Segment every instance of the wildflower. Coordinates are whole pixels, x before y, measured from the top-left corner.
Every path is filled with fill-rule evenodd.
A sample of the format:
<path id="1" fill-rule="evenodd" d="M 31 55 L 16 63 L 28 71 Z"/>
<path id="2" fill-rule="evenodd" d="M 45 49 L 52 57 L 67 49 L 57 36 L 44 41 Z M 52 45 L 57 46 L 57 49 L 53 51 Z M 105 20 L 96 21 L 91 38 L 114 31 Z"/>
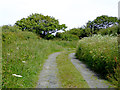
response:
<path id="1" fill-rule="evenodd" d="M 46 69 L 49 69 L 49 66 L 47 66 Z"/>
<path id="2" fill-rule="evenodd" d="M 15 48 L 18 50 L 19 48 L 20 47 Z"/>
<path id="3" fill-rule="evenodd" d="M 101 58 L 104 58 L 104 56 L 101 56 Z"/>
<path id="4" fill-rule="evenodd" d="M 89 52 L 92 53 L 92 51 Z"/>
<path id="5" fill-rule="evenodd" d="M 23 77 L 21 75 L 11 74 L 14 76 L 19 77 Z"/>
<path id="6" fill-rule="evenodd" d="M 10 53 L 7 53 L 8 56 L 10 56 Z"/>
<path id="7" fill-rule="evenodd" d="M 21 62 L 25 63 L 27 62 L 23 61 Z"/>

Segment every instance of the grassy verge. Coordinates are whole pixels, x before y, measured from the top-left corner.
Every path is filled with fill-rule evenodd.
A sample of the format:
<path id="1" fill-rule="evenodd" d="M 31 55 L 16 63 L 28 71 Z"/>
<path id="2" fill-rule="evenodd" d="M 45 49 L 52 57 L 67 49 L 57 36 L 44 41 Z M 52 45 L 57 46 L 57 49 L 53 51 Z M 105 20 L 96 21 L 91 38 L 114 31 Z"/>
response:
<path id="1" fill-rule="evenodd" d="M 73 52 L 69 51 L 70 52 L 67 51 L 64 52 L 57 57 L 57 60 L 56 60 L 59 71 L 58 77 L 59 77 L 61 84 L 63 88 L 89 88 L 88 84 L 87 83 L 84 79 L 80 73 L 79 71 L 78 73 L 78 71 L 71 62 L 69 58 L 68 57 L 69 54 Z"/>
<path id="2" fill-rule="evenodd" d="M 92 69 L 96 72 L 100 74 L 102 78 L 104 78 L 108 79 L 116 85 L 120 84 L 118 83 L 119 79 L 118 77 L 119 73 L 119 67 L 116 65 L 119 63 L 118 60 L 118 48 L 117 37 L 107 36 L 95 35 L 95 36 L 87 38 L 83 38 L 83 39 L 79 41 L 79 45 L 77 50 L 76 55 L 79 59 L 83 61 Z"/>
<path id="3" fill-rule="evenodd" d="M 2 66 L 2 88 L 35 88 L 36 85 L 39 77 L 38 77 L 42 68 L 43 65 L 48 56 L 49 55 L 55 52 L 63 51 L 65 46 L 67 48 L 77 47 L 73 44 L 77 42 L 56 41 L 46 40 L 40 39 L 39 40 L 37 35 L 30 32 L 23 32 L 18 30 L 16 31 L 13 27 L 12 31 L 7 30 L 3 31 L 2 35 L 3 39 L 2 46 Z M 19 75 L 22 77 L 17 76 L 15 75 Z"/>
<path id="4" fill-rule="evenodd" d="M 12 45 L 5 47 L 7 48 L 3 48 L 3 64 L 2 62 L 3 68 L 3 82 L 3 87 L 6 87 L 11 88 L 9 87 L 20 88 L 18 87 L 23 88 L 34 87 L 36 85 L 36 81 L 39 79 L 37 77 L 41 69 L 45 59 L 47 59 L 47 56 L 52 53 L 55 52 L 62 50 L 62 47 L 52 44 L 54 43 L 48 42 L 43 40 L 43 41 L 38 40 L 34 41 L 35 40 L 31 40 L 27 41 L 23 41 L 21 45 L 21 42 L 17 42 L 14 44 L 10 44 Z M 21 77 L 16 77 L 11 74 L 15 74 L 23 76 Z"/>

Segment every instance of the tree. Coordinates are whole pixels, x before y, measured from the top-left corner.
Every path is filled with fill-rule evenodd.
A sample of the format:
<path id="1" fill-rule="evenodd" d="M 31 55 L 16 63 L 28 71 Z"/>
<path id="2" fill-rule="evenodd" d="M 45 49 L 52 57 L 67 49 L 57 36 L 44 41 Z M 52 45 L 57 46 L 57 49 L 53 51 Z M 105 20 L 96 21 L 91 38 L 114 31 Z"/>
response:
<path id="1" fill-rule="evenodd" d="M 88 21 L 86 27 L 91 29 L 91 31 L 93 34 L 96 33 L 101 29 L 105 29 L 114 25 L 118 24 L 118 20 L 117 17 L 110 17 L 106 15 L 103 15 L 98 17 L 92 21 Z"/>
<path id="2" fill-rule="evenodd" d="M 76 35 L 79 37 L 81 36 L 82 30 L 79 28 L 74 28 L 72 29 L 68 30 L 70 31 L 66 31 L 66 33 Z"/>
<path id="3" fill-rule="evenodd" d="M 65 33 L 75 35 L 79 37 L 79 39 L 84 38 L 82 37 L 87 37 L 91 35 L 90 30 L 90 28 L 80 27 L 81 28 L 76 28 L 70 29 L 70 30 L 65 32 Z"/>
<path id="4" fill-rule="evenodd" d="M 34 13 L 36 14 L 33 14 L 29 16 L 26 18 L 24 18 L 20 20 L 15 23 L 18 27 L 19 25 L 20 30 L 21 28 L 23 32 L 25 30 L 29 31 L 34 32 L 38 34 L 43 37 L 44 37 L 48 34 L 55 32 L 58 30 L 63 29 L 61 30 L 65 30 L 67 28 L 65 24 L 60 25 L 58 20 L 53 17 L 46 15 L 48 16 L 43 16 L 45 15 Z"/>

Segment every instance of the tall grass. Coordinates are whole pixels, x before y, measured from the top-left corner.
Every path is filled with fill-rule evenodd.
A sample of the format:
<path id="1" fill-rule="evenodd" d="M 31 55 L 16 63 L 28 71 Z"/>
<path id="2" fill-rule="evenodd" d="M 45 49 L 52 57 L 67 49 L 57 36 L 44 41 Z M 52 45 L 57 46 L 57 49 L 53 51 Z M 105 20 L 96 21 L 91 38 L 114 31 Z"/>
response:
<path id="1" fill-rule="evenodd" d="M 43 65 L 49 54 L 56 52 L 58 52 L 64 50 L 64 46 L 67 48 L 73 48 L 75 47 L 74 43 L 76 42 L 56 41 L 45 40 L 38 38 L 38 36 L 36 34 L 29 32 L 16 31 L 12 32 L 8 30 L 8 31 L 3 32 L 2 37 L 3 35 L 2 50 L 2 81 L 3 79 L 2 86 L 4 88 L 34 88 L 36 85 L 39 77 L 38 77 Z M 18 75 L 22 76 L 20 77 L 14 76 L 16 75 L 14 74 Z"/>
<path id="2" fill-rule="evenodd" d="M 119 80 L 118 75 L 119 71 L 118 70 L 119 67 L 117 67 L 118 59 L 118 48 L 117 37 L 107 36 L 95 35 L 92 37 L 84 38 L 81 40 L 79 42 L 78 48 L 76 54 L 77 58 L 78 58 L 82 61 L 84 62 L 92 69 L 96 72 L 100 74 L 103 77 L 107 79 L 112 80 L 113 83 L 117 85 L 118 83 L 119 85 L 118 80 Z"/>
<path id="3" fill-rule="evenodd" d="M 82 75 L 81 74 L 72 63 L 70 58 L 68 56 L 69 54 L 75 52 L 74 48 L 73 50 L 69 49 L 71 50 L 65 50 L 64 52 L 59 55 L 58 56 L 56 59 L 58 70 L 59 68 L 59 72 L 58 76 L 61 83 L 61 86 L 64 88 L 89 88 L 88 84 L 87 83 L 84 79 Z"/>

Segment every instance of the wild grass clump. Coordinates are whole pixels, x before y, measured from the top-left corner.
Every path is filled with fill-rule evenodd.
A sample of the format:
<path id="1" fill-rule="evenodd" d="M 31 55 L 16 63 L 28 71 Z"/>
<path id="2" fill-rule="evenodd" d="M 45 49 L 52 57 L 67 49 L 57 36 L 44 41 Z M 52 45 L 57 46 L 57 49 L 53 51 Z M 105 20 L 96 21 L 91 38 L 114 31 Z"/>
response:
<path id="1" fill-rule="evenodd" d="M 118 85 L 118 79 L 119 81 L 118 74 L 118 69 L 117 65 L 118 61 L 118 48 L 117 37 L 108 36 L 94 35 L 93 37 L 83 38 L 83 39 L 79 41 L 79 43 L 76 54 L 77 58 L 78 58 L 82 61 L 86 63 L 88 66 L 89 67 L 95 71 L 95 72 L 99 73 L 102 77 L 110 80 L 110 78 L 114 78 L 115 79 L 111 81 L 116 81 Z"/>

